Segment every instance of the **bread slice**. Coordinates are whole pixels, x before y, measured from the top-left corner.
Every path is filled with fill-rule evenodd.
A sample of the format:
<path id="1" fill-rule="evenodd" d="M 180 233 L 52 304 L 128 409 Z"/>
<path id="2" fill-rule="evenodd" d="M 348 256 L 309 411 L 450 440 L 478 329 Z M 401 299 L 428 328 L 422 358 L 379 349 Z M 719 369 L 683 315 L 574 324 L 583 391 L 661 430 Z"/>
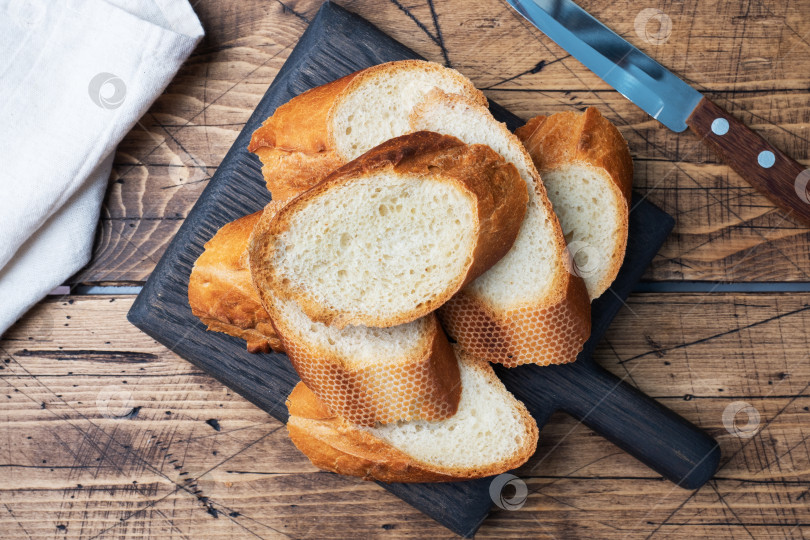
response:
<path id="1" fill-rule="evenodd" d="M 457 93 L 479 104 L 486 105 L 486 97 L 458 72 L 435 63 L 417 60 L 404 60 L 370 67 L 301 94 L 278 108 L 253 135 L 248 148 L 259 156 L 263 165 L 263 174 L 274 199 L 281 200 L 293 197 L 315 185 L 338 167 L 354 159 L 382 142 L 407 132 L 408 118 L 412 108 L 430 89 L 439 88 L 449 93 Z"/>
<path id="2" fill-rule="evenodd" d="M 290 415 L 287 426 L 292 441 L 317 467 L 337 473 L 390 482 L 435 482 L 479 478 L 503 473 L 524 464 L 535 453 L 538 437 L 537 425 L 524 406 L 506 390 L 487 362 L 459 353 L 462 391 L 458 410 L 455 415 L 445 420 L 399 422 L 375 428 L 361 428 L 353 425 L 345 419 L 329 413 L 302 382 L 297 385 L 288 398 L 287 405 Z"/>
<path id="3" fill-rule="evenodd" d="M 259 211 L 224 225 L 205 245 L 205 249 L 195 263 L 190 276 L 188 288 L 188 299 L 193 314 L 206 324 L 208 330 L 222 332 L 246 340 L 248 351 L 255 353 L 284 350 L 282 345 L 253 285 L 248 264 L 247 249 L 251 233 L 263 211 Z M 278 203 L 272 202 L 270 206 L 275 207 Z"/>
<path id="4" fill-rule="evenodd" d="M 484 274 L 468 285 L 438 312 L 447 332 L 467 353 L 512 367 L 528 363 L 543 365 L 573 362 L 590 333 L 590 303 L 583 280 L 567 271 L 566 264 L 565 239 L 536 169 L 522 144 L 505 126 L 494 119 L 486 108 L 461 98 L 435 90 L 415 108 L 410 120 L 412 130 L 427 129 L 454 136 L 469 144 L 479 143 L 488 145 L 516 167 L 529 191 L 528 208 L 518 236 L 510 252 Z"/>
<path id="5" fill-rule="evenodd" d="M 527 190 L 515 167 L 484 145 L 466 145 L 457 139 L 428 132 L 418 132 L 389 140 L 329 175 L 322 183 L 292 200 L 273 220 L 260 222 L 254 230 L 249 254 L 254 283 L 263 297 L 271 293 L 283 300 L 294 300 L 310 319 L 341 328 L 347 325 L 387 327 L 408 323 L 435 310 L 467 283 L 483 273 L 507 253 L 515 239 L 526 210 Z"/>
<path id="6" fill-rule="evenodd" d="M 411 322 L 388 328 L 372 328 L 361 326 L 349 326 L 339 329 L 309 320 L 293 300 L 279 300 L 269 307 L 286 352 L 299 375 L 329 410 L 358 425 L 368 426 L 418 418 L 434 420 L 448 418 L 456 412 L 461 389 L 457 364 L 448 341 L 435 316 L 431 314 Z"/>
<path id="7" fill-rule="evenodd" d="M 347 326 L 341 329 L 310 320 L 293 300 L 281 300 L 270 291 L 262 295 L 262 300 L 292 364 L 302 379 L 328 409 L 358 425 L 368 426 L 383 423 L 420 418 L 434 420 L 447 418 L 456 412 L 461 391 L 458 365 L 449 343 L 434 314 L 430 314 L 414 321 L 389 328 L 372 328 L 361 326 Z M 283 205 L 270 202 L 253 230 L 265 230 Z"/>
<path id="8" fill-rule="evenodd" d="M 627 239 L 629 210 L 628 206 L 631 195 L 633 166 L 627 143 L 616 127 L 601 115 L 597 108 L 590 107 L 584 113 L 566 112 L 533 118 L 515 132 L 523 142 L 541 174 L 549 197 L 560 220 L 574 271 L 584 279 L 591 299 L 599 297 L 613 282 L 623 262 Z"/>

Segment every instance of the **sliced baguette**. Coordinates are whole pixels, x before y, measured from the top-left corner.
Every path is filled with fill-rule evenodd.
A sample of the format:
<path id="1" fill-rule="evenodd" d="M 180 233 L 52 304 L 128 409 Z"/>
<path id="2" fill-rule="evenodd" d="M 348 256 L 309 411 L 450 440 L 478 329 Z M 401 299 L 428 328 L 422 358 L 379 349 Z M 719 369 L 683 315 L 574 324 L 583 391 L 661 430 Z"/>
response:
<path id="1" fill-rule="evenodd" d="M 287 405 L 290 415 L 287 426 L 292 441 L 317 467 L 336 473 L 389 482 L 432 482 L 471 479 L 499 474 L 515 468 L 526 462 L 536 450 L 538 431 L 537 425 L 524 406 L 505 389 L 487 362 L 459 353 L 462 390 L 457 413 L 446 420 L 401 422 L 373 428 L 361 428 L 329 412 L 302 382 L 297 385 L 288 398 Z"/>
<path id="2" fill-rule="evenodd" d="M 484 274 L 468 285 L 438 311 L 447 332 L 467 353 L 512 367 L 528 363 L 543 365 L 573 362 L 590 333 L 590 305 L 584 281 L 567 270 L 565 244 L 560 226 L 539 176 L 523 145 L 505 126 L 494 119 L 485 107 L 434 89 L 414 110 L 410 119 L 412 130 L 431 130 L 457 137 L 469 144 L 486 144 L 515 166 L 529 190 L 528 209 L 517 239 L 509 253 Z"/>
<path id="3" fill-rule="evenodd" d="M 431 62 L 415 60 L 406 60 L 374 66 L 305 92 L 278 108 L 253 135 L 248 148 L 259 156 L 268 188 L 276 200 L 289 199 L 312 187 L 334 170 L 383 142 L 406 132 L 411 109 L 430 89 L 439 88 L 450 93 L 456 93 L 485 106 L 486 98 L 470 81 L 456 71 Z"/>
<path id="4" fill-rule="evenodd" d="M 270 292 L 282 300 L 294 300 L 310 319 L 341 328 L 347 325 L 386 327 L 407 323 L 434 311 L 463 286 L 483 273 L 507 253 L 515 240 L 526 209 L 527 189 L 515 168 L 487 146 L 465 144 L 458 139 L 429 132 L 418 132 L 389 140 L 329 175 L 323 182 L 292 200 L 271 221 L 263 220 L 255 227 L 250 249 L 250 263 L 255 284 L 266 305 Z"/>
<path id="5" fill-rule="evenodd" d="M 632 188 L 633 166 L 627 143 L 616 127 L 601 115 L 597 108 L 590 107 L 584 113 L 566 112 L 533 118 L 515 132 L 527 149 L 541 175 L 550 199 L 560 220 L 574 271 L 584 279 L 591 299 L 599 297 L 613 282 L 623 262 L 627 239 L 629 213 L 628 208 Z"/>
<path id="6" fill-rule="evenodd" d="M 250 235 L 263 212 L 259 211 L 224 225 L 205 245 L 205 249 L 195 263 L 189 280 L 188 297 L 192 313 L 207 325 L 208 330 L 222 332 L 246 340 L 248 352 L 282 351 L 283 347 L 253 285 L 248 263 L 247 251 Z M 271 202 L 271 207 L 276 207 L 277 203 Z"/>
<path id="7" fill-rule="evenodd" d="M 267 290 L 262 296 L 262 302 L 270 316 L 289 359 L 301 378 L 328 409 L 358 425 L 367 426 L 401 420 L 420 419 L 438 420 L 452 416 L 457 408 L 461 391 L 458 365 L 449 343 L 434 313 L 408 323 L 388 328 L 371 328 L 351 325 L 340 329 L 310 320 L 293 300 L 282 300 Z M 270 203 L 253 230 L 264 230 L 275 217 L 281 206 Z"/>

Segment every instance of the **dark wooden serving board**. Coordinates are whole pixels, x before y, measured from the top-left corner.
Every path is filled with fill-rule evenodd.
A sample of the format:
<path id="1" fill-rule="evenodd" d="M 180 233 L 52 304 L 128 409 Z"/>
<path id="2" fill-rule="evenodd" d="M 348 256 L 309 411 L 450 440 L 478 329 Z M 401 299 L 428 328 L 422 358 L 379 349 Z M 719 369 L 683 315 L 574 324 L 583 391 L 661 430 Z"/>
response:
<path id="1" fill-rule="evenodd" d="M 223 224 L 262 208 L 269 199 L 257 158 L 245 150 L 252 132 L 280 105 L 304 91 L 365 67 L 387 61 L 419 57 L 415 53 L 354 14 L 328 2 L 323 5 L 254 112 L 151 275 L 128 315 L 133 324 L 281 421 L 288 419 L 284 400 L 299 379 L 284 354 L 248 354 L 243 341 L 218 333 L 209 332 L 191 313 L 187 300 L 187 286 L 191 267 L 206 243 Z M 666 477 L 691 490 L 705 483 L 716 470 L 720 452 L 714 440 L 693 425 L 592 362 L 590 354 L 674 225 L 671 217 L 649 203 L 637 198 L 630 216 L 630 230 L 626 259 L 613 288 L 593 304 L 593 333 L 576 363 L 544 368 L 533 366 L 496 370 L 508 388 L 527 405 L 541 429 L 554 410 L 565 410 Z M 438 484 L 380 484 L 461 536 L 472 536 L 494 504 L 489 492 L 491 478 L 474 481 Z M 519 118 L 493 103 L 493 114 L 513 129 L 522 123 Z"/>

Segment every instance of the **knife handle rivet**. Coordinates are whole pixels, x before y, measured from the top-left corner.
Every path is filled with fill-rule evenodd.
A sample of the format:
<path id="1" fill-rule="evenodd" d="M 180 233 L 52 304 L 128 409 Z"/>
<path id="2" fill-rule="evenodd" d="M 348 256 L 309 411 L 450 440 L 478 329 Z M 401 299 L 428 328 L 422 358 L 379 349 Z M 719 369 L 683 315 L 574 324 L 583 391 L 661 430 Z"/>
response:
<path id="1" fill-rule="evenodd" d="M 711 125 L 711 129 L 713 133 L 720 136 L 724 135 L 728 132 L 729 128 L 729 122 L 725 118 L 719 117 L 714 120 Z"/>
<path id="2" fill-rule="evenodd" d="M 759 153 L 757 160 L 759 165 L 764 168 L 768 168 L 772 167 L 775 163 L 775 156 L 773 152 L 766 150 Z"/>

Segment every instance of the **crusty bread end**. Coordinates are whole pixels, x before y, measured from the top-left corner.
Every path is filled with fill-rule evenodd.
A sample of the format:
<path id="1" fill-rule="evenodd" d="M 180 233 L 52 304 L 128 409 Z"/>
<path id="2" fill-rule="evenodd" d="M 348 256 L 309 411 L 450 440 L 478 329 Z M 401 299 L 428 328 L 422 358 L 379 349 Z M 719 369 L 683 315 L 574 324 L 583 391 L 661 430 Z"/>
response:
<path id="1" fill-rule="evenodd" d="M 273 327 L 269 316 L 263 307 L 253 285 L 248 265 L 247 247 L 254 225 L 259 221 L 262 210 L 224 225 L 205 245 L 205 249 L 195 263 L 189 280 L 188 298 L 192 313 L 207 325 L 208 330 L 222 332 L 246 340 L 248 351 L 255 353 L 259 352 L 282 351 L 283 347 Z"/>

